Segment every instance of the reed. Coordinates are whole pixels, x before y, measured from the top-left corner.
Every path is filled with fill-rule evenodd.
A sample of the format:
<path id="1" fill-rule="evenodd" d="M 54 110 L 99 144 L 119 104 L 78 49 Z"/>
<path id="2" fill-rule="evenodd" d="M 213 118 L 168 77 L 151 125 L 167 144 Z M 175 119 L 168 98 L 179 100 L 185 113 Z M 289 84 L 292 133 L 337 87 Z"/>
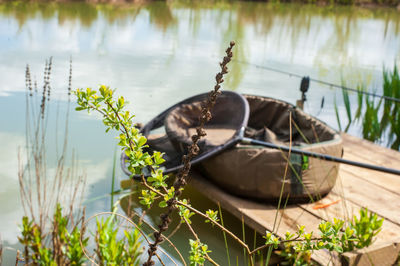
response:
<path id="1" fill-rule="evenodd" d="M 47 135 L 50 114 L 54 113 L 52 109 L 54 105 L 50 103 L 51 86 L 52 57 L 45 62 L 43 78 L 43 84 L 41 92 L 38 88 L 37 81 L 32 81 L 29 65 L 27 65 L 25 73 L 26 91 L 26 143 L 24 149 L 20 149 L 18 157 L 19 165 L 18 174 L 21 200 L 25 215 L 22 220 L 22 231 L 18 241 L 24 246 L 23 258 L 17 255 L 17 261 L 24 260 L 26 264 L 44 264 L 55 263 L 59 265 L 67 263 L 72 263 L 80 266 L 85 260 L 79 243 L 81 236 L 85 229 L 82 225 L 85 215 L 84 209 L 80 208 L 85 184 L 85 176 L 77 174 L 75 155 L 71 155 L 71 163 L 68 167 L 66 163 L 68 142 L 69 101 L 67 102 L 63 144 L 61 153 L 56 152 L 56 161 L 55 170 L 50 171 L 48 166 L 47 147 L 48 139 Z M 68 80 L 68 86 L 70 89 L 72 77 L 72 64 L 71 62 Z M 58 115 L 55 122 L 58 130 Z M 58 114 L 60 106 L 58 104 L 56 112 Z M 83 240 L 83 246 L 88 241 Z"/>
<path id="2" fill-rule="evenodd" d="M 225 231 L 222 232 L 223 234 L 225 246 L 227 257 L 228 266 L 230 266 L 231 265 L 229 251 L 229 246 L 228 244 L 226 235 Z M 220 204 L 218 204 L 219 212 L 220 212 L 221 224 L 224 228 L 225 226 L 224 224 L 222 211 Z"/>
<path id="3" fill-rule="evenodd" d="M 347 117 L 347 125 L 344 131 L 347 132 L 351 125 L 355 125 L 360 124 L 363 138 L 375 142 L 385 143 L 389 147 L 395 150 L 400 150 L 400 103 L 392 101 L 388 98 L 382 99 L 383 98 L 377 99 L 363 93 L 369 90 L 367 88 L 364 84 L 359 84 L 357 87 L 357 107 L 354 116 L 351 111 L 352 107 L 349 99 L 349 95 L 347 91 L 342 88 L 343 101 L 345 106 Z M 393 71 L 383 68 L 383 96 L 400 99 L 400 74 L 396 65 L 393 70 Z M 339 115 L 335 97 L 334 105 L 339 129 L 342 130 L 341 121 Z"/>
<path id="4" fill-rule="evenodd" d="M 115 189 L 116 170 L 117 153 L 117 145 L 114 151 L 113 160 L 112 174 L 111 181 L 111 190 L 110 195 L 111 199 L 110 212 L 113 212 L 115 207 L 114 204 L 114 196 L 116 192 Z"/>
<path id="5" fill-rule="evenodd" d="M 41 93 L 37 89 L 37 85 L 33 89 L 32 84 L 37 84 L 37 82 L 32 82 L 29 66 L 26 69 L 26 132 L 25 157 L 20 150 L 19 155 L 19 170 L 18 172 L 21 200 L 25 213 L 28 217 L 37 223 L 42 231 L 45 230 L 48 219 L 58 203 L 63 202 L 64 210 L 68 210 L 68 215 L 71 221 L 75 219 L 79 219 L 79 215 L 74 218 L 75 202 L 79 204 L 81 200 L 85 182 L 85 176 L 77 174 L 75 155 L 72 153 L 70 166 L 66 166 L 68 143 L 69 101 L 67 104 L 67 110 L 65 117 L 64 139 L 61 153 L 57 157 L 55 170 L 50 172 L 47 166 L 47 131 L 49 116 L 53 111 L 48 110 L 53 107 L 50 103 L 51 87 L 50 82 L 52 63 L 52 58 L 46 61 L 43 79 L 43 85 Z M 37 101 L 40 97 L 40 107 Z"/>

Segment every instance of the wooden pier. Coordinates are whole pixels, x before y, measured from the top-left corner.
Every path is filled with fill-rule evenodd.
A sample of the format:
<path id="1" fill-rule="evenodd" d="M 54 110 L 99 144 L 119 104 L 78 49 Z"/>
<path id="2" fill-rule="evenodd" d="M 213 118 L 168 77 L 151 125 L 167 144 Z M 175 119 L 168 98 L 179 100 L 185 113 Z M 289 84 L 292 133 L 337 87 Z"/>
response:
<path id="1" fill-rule="evenodd" d="M 297 231 L 297 225 L 305 225 L 307 231 L 318 231 L 317 227 L 321 220 L 333 220 L 334 217 L 346 220 L 359 213 L 360 208 L 364 207 L 384 218 L 382 229 L 373 245 L 365 249 L 340 255 L 321 250 L 313 253 L 312 260 L 322 265 L 393 265 L 400 253 L 400 176 L 393 175 L 346 165 L 341 165 L 337 182 L 331 193 L 317 203 L 290 205 L 283 210 L 279 210 L 278 217 L 279 225 L 274 226 L 277 210 L 275 206 L 252 201 L 230 195 L 201 176 L 194 172 L 190 184 L 212 200 L 219 203 L 222 207 L 244 221 L 250 227 L 262 234 L 267 230 L 275 232 L 279 236 L 283 237 L 286 231 Z M 370 142 L 344 134 L 343 139 L 344 143 L 344 158 L 346 159 L 400 169 L 400 152 L 381 147 Z M 326 208 L 317 209 L 313 208 L 316 204 L 332 204 Z"/>

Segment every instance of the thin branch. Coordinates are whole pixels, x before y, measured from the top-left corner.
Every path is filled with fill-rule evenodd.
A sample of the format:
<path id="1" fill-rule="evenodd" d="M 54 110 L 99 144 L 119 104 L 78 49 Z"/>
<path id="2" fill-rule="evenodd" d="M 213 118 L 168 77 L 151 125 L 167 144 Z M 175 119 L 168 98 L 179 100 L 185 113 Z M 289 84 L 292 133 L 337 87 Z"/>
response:
<path id="1" fill-rule="evenodd" d="M 178 204 L 185 207 L 199 215 L 206 219 L 208 219 L 211 223 L 215 225 L 220 229 L 225 232 L 229 235 L 236 241 L 245 248 L 249 255 L 251 252 L 247 244 L 246 244 L 239 238 L 223 226 L 200 211 L 199 211 L 191 206 L 180 201 L 177 201 L 177 205 Z"/>
<path id="2" fill-rule="evenodd" d="M 292 242 L 297 242 L 306 241 L 306 239 L 294 238 L 296 239 L 284 240 L 280 241 L 280 245 L 281 244 Z M 259 247 L 250 252 L 250 256 L 251 255 L 261 250 L 271 246 L 272 244 L 266 244 L 264 245 Z M 318 241 L 323 239 L 321 238 L 312 238 L 309 240 L 314 241 Z"/>
<path id="3" fill-rule="evenodd" d="M 180 258 L 184 266 L 186 266 L 186 264 L 185 260 L 182 255 L 177 248 L 169 238 L 169 236 L 167 237 L 164 236 L 166 241 L 172 246 Z M 133 213 L 133 214 L 139 217 L 139 223 L 143 223 L 142 222 L 148 226 L 149 228 L 155 232 L 157 230 L 152 225 L 144 220 L 142 216 L 144 215 L 139 216 L 134 210 Z M 172 261 L 177 265 L 173 260 Z"/>
<path id="4" fill-rule="evenodd" d="M 182 216 L 182 217 L 185 221 L 185 223 L 188 227 L 191 232 L 194 236 L 198 242 L 198 243 L 202 243 L 201 242 L 198 236 L 195 232 L 194 230 L 187 219 L 186 218 Z M 209 256 L 206 251 L 205 255 L 206 259 L 212 263 L 213 265 L 218 266 L 220 265 L 217 263 L 210 257 Z"/>
<path id="5" fill-rule="evenodd" d="M 110 102 L 106 101 L 105 102 L 112 110 L 116 116 L 117 120 L 118 118 L 119 124 L 123 126 L 124 131 L 120 131 L 126 135 L 128 140 L 129 140 L 129 145 L 131 150 L 134 151 L 133 147 L 133 143 L 131 139 L 131 137 L 128 130 L 120 117 L 118 111 L 116 110 L 115 109 Z"/>
<path id="6" fill-rule="evenodd" d="M 113 212 L 101 212 L 92 216 L 86 220 L 83 224 L 82 228 L 86 228 L 87 225 L 89 221 L 101 215 L 113 215 L 118 216 L 124 219 L 136 228 L 145 240 L 147 243 L 151 243 L 146 235 L 137 224 L 127 217 L 121 214 Z M 95 265 L 99 265 L 95 262 L 95 260 L 91 258 L 83 245 L 82 240 L 83 242 L 83 233 L 81 232 L 79 241 L 81 247 L 84 254 L 88 259 L 89 261 Z M 165 251 L 161 250 L 162 253 L 166 256 L 172 261 L 174 262 L 174 261 Z M 165 265 L 162 261 L 160 257 L 157 254 L 157 257 L 159 260 L 161 264 Z"/>
<path id="7" fill-rule="evenodd" d="M 215 225 L 221 230 L 225 232 L 229 235 L 236 241 L 245 248 L 248 253 L 248 254 L 252 254 L 247 244 L 245 243 L 239 238 L 234 234 L 219 223 L 200 211 L 187 204 L 186 204 L 181 201 L 177 200 L 176 203 L 177 204 L 185 207 L 197 214 L 210 221 L 211 223 Z M 142 181 L 145 187 L 146 187 L 157 194 L 161 197 L 164 197 L 165 195 L 159 191 L 155 189 L 148 184 L 144 178 L 142 178 Z"/>

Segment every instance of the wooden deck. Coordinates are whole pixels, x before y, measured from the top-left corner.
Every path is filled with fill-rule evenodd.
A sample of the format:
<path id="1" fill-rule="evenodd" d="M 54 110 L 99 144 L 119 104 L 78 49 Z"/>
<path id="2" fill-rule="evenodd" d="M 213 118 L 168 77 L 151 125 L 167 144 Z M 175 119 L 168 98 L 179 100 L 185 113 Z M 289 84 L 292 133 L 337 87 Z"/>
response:
<path id="1" fill-rule="evenodd" d="M 336 254 L 331 254 L 327 251 L 322 250 L 314 253 L 312 259 L 322 265 L 337 265 L 341 264 L 362 265 L 393 265 L 400 251 L 400 202 L 400 176 L 393 175 L 341 164 L 337 182 L 331 193 L 319 202 L 326 204 L 339 200 L 337 203 L 325 208 L 316 210 L 312 207 L 317 203 L 292 205 L 279 212 L 277 221 L 281 222 L 274 227 L 275 218 L 277 210 L 274 206 L 267 205 L 236 197 L 228 194 L 199 175 L 194 173 L 190 184 L 201 192 L 212 200 L 220 203 L 222 207 L 239 218 L 243 218 L 246 224 L 264 235 L 266 230 L 275 232 L 282 237 L 286 231 L 295 231 L 298 225 L 306 225 L 306 231 L 318 232 L 317 227 L 321 220 L 331 220 L 335 217 L 347 220 L 354 214 L 358 214 L 360 208 L 366 207 L 385 219 L 382 229 L 373 245 L 364 250 L 344 254 L 341 258 Z M 345 134 L 343 135 L 344 143 L 344 158 L 393 168 L 400 169 L 400 153 Z"/>

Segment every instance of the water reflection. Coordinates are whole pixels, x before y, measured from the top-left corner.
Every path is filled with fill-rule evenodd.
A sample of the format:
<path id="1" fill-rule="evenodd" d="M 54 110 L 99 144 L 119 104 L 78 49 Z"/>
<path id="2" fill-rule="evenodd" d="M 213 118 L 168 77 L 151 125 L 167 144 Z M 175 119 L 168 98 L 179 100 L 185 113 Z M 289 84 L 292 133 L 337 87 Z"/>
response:
<path id="1" fill-rule="evenodd" d="M 81 2 L 63 3 L 53 3 L 14 1 L 0 4 L 0 14 L 5 18 L 17 20 L 19 33 L 32 20 L 48 21 L 56 19 L 59 26 L 64 26 L 68 23 L 78 23 L 82 29 L 96 27 L 102 19 L 111 27 L 124 28 L 134 24 L 139 16 L 156 29 L 164 33 L 168 31 L 170 36 L 176 40 L 183 39 L 183 35 L 190 34 L 192 39 L 212 38 L 221 37 L 219 42 L 220 50 L 224 49 L 226 43 L 234 38 L 240 45 L 236 55 L 239 60 L 257 57 L 264 52 L 255 43 L 262 42 L 272 46 L 292 61 L 299 57 L 299 53 L 306 51 L 313 51 L 308 57 L 312 57 L 314 65 L 319 65 L 321 61 L 335 62 L 341 65 L 356 65 L 363 62 L 353 62 L 360 59 L 358 54 L 356 59 L 353 50 L 366 51 L 358 48 L 371 40 L 372 35 L 378 40 L 373 42 L 395 51 L 390 54 L 392 62 L 398 55 L 398 36 L 400 28 L 400 17 L 398 11 L 390 9 L 364 9 L 356 7 L 318 7 L 310 5 L 256 3 L 219 1 L 199 1 L 194 3 L 185 1 L 154 2 L 149 4 L 133 5 L 95 5 Z M 243 78 L 245 71 L 239 65 L 235 65 L 229 83 L 230 87 L 237 88 Z M 104 41 L 111 34 L 104 26 L 103 28 Z M 369 34 L 371 29 L 375 34 Z"/>

